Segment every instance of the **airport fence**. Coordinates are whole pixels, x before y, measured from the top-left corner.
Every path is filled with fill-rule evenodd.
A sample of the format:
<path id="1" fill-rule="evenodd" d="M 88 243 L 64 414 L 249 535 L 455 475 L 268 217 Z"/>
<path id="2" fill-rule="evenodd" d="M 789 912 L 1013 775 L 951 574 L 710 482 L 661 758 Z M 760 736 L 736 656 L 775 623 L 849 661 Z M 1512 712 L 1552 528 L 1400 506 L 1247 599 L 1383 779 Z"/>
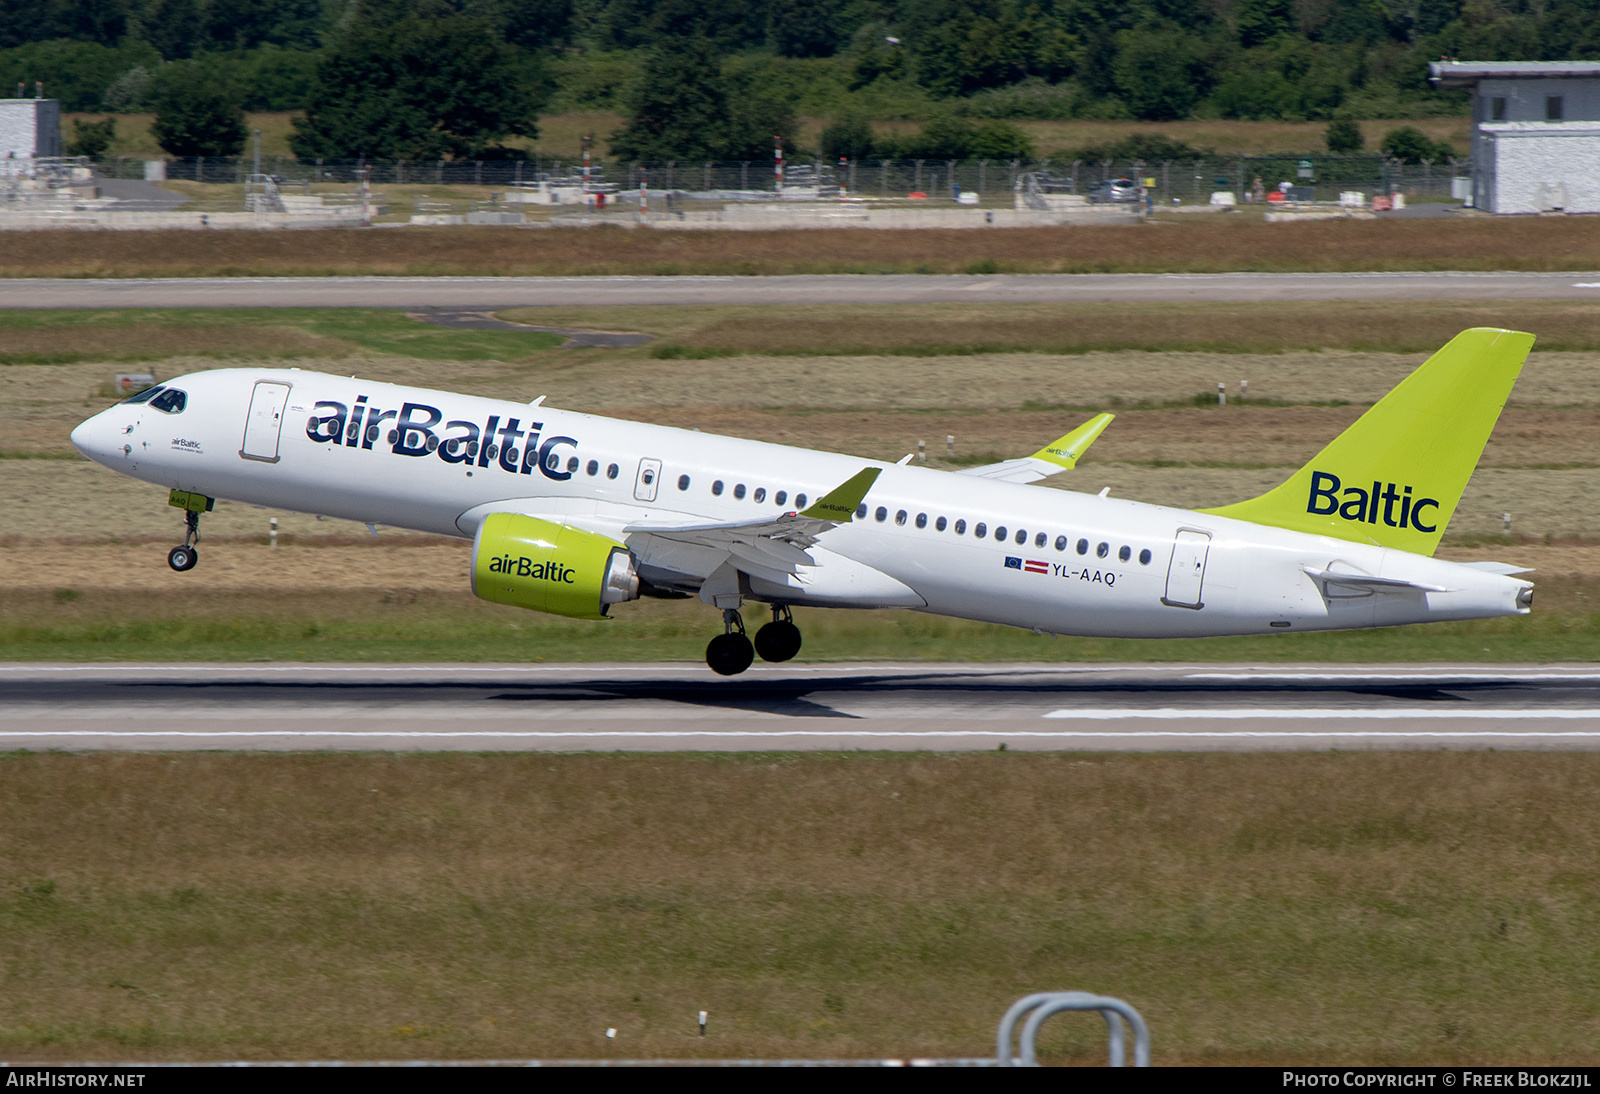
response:
<path id="1" fill-rule="evenodd" d="M 873 159 L 789 160 L 785 165 L 782 189 L 788 197 L 838 198 L 841 184 L 847 195 L 886 198 L 923 194 L 930 201 L 954 201 L 962 193 L 975 193 L 985 202 L 1008 201 L 1024 175 L 1045 192 L 1090 195 L 1097 184 L 1118 178 L 1145 179 L 1157 204 L 1205 204 L 1214 191 L 1229 191 L 1245 202 L 1259 180 L 1267 192 L 1285 182 L 1303 189 L 1300 196 L 1331 202 L 1350 189 L 1372 194 L 1402 191 L 1412 200 L 1444 200 L 1452 195 L 1452 178 L 1467 173 L 1465 161 L 1407 164 L 1378 155 L 1340 157 L 1200 157 L 1156 161 L 1114 160 Z M 582 185 L 581 161 L 561 159 L 497 160 L 307 160 L 285 157 L 262 157 L 259 169 L 283 185 L 350 184 L 365 178 L 373 185 L 465 185 L 489 187 L 523 187 L 540 183 Z M 590 187 L 626 194 L 637 191 L 647 179 L 650 191 L 704 200 L 775 200 L 780 188 L 773 160 L 633 162 L 595 159 L 590 172 Z M 253 157 L 188 157 L 165 160 L 166 178 L 210 183 L 243 183 L 257 168 Z M 143 159 L 107 156 L 95 164 L 103 178 L 145 178 Z"/>

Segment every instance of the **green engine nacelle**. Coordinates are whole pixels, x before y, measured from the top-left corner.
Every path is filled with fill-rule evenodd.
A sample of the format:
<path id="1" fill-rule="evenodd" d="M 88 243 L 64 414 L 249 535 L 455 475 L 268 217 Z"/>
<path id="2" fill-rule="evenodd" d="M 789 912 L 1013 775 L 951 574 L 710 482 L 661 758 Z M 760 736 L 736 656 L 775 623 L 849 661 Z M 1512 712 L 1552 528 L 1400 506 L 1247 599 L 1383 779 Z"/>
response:
<path id="1" fill-rule="evenodd" d="M 611 604 L 638 598 L 640 582 L 632 556 L 622 544 L 605 536 L 519 514 L 495 513 L 485 518 L 474 537 L 473 594 L 489 601 L 576 618 L 605 619 Z"/>

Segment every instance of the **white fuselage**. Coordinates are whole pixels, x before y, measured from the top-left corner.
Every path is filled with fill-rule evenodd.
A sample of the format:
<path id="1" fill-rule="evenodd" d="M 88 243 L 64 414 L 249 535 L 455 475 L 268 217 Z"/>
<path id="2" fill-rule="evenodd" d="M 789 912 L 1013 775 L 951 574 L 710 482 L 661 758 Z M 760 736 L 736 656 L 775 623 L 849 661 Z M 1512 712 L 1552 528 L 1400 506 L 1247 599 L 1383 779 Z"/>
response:
<path id="1" fill-rule="evenodd" d="M 166 487 L 259 505 L 470 538 L 488 512 L 522 512 L 613 536 L 635 552 L 648 581 L 691 590 L 729 558 L 714 549 L 667 544 L 638 525 L 753 521 L 803 507 L 877 461 L 523 404 L 288 369 L 225 369 L 196 373 L 168 382 L 188 396 L 181 413 L 122 403 L 86 421 L 72 434 L 79 451 L 116 471 Z M 1062 634 L 1153 637 L 1228 635 L 1349 628 L 1518 614 L 1525 581 L 1402 551 L 1283 530 L 1181 509 L 899 465 L 885 467 L 865 499 L 866 516 L 823 533 L 813 553 L 819 564 L 790 577 L 746 575 L 744 595 L 785 603 L 849 607 L 903 607 Z M 1321 584 L 1307 573 L 1343 572 L 1412 583 L 1385 589 Z M 537 434 L 534 459 L 525 458 L 529 432 Z"/>

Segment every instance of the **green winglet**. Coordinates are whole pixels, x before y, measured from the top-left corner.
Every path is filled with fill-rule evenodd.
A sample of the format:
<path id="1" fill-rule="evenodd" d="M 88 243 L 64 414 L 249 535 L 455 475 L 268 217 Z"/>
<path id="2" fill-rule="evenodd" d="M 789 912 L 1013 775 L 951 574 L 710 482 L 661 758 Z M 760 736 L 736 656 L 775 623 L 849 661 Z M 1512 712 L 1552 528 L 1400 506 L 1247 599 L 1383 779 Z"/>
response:
<path id="1" fill-rule="evenodd" d="M 864 469 L 802 511 L 800 515 L 805 517 L 832 521 L 838 523 L 848 523 L 853 519 L 855 512 L 881 472 L 881 467 Z"/>
<path id="2" fill-rule="evenodd" d="M 1116 416 L 1109 413 L 1102 413 L 1033 454 L 1030 458 L 1045 461 L 1070 470 L 1087 449 Z"/>

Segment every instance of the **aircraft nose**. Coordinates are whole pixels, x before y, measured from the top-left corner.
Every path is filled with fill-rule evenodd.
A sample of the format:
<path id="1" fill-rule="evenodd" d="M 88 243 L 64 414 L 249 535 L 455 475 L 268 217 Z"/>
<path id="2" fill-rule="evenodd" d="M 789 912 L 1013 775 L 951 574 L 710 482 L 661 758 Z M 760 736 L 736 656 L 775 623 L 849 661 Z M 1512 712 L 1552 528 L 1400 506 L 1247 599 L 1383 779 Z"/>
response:
<path id="1" fill-rule="evenodd" d="M 105 420 L 105 413 L 103 412 L 84 421 L 74 428 L 70 436 L 71 443 L 83 455 L 92 460 L 101 461 L 106 457 L 108 444 L 107 437 L 109 427 Z"/>

